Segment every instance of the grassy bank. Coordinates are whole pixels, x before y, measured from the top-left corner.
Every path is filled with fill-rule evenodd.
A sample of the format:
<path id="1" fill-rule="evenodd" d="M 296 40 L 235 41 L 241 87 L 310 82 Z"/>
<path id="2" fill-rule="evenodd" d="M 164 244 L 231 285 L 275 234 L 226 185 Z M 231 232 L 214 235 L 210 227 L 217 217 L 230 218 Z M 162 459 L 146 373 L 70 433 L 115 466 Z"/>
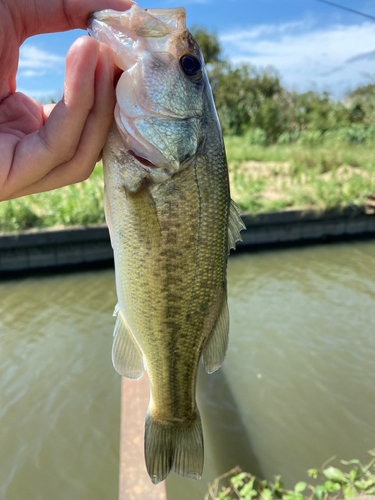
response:
<path id="1" fill-rule="evenodd" d="M 227 154 L 230 165 L 230 173 L 233 198 L 247 211 L 256 212 L 291 209 L 310 209 L 323 210 L 333 208 L 341 208 L 351 205 L 365 206 L 368 197 L 375 193 L 375 146 L 368 144 L 356 145 L 343 142 L 328 142 L 314 145 L 288 144 L 276 144 L 269 146 L 252 145 L 242 137 L 228 137 L 226 141 Z"/>
<path id="2" fill-rule="evenodd" d="M 0 231 L 16 231 L 33 228 L 41 228 L 81 224 L 84 225 L 104 222 L 103 201 L 103 176 L 102 167 L 98 165 L 89 179 L 82 183 L 66 187 L 49 192 L 32 195 L 17 199 L 0 203 Z"/>
<path id="3" fill-rule="evenodd" d="M 375 146 L 370 143 L 360 144 L 350 144 L 338 141 L 328 141 L 318 144 L 276 144 L 268 146 L 252 144 L 251 136 L 230 136 L 225 139 L 230 173 L 232 196 L 245 211 L 254 213 L 295 208 L 323 210 L 329 208 L 340 208 L 353 204 L 364 206 L 369 196 L 375 194 Z M 0 203 L 0 231 L 17 231 L 23 229 L 98 223 L 104 221 L 102 198 L 103 181 L 102 168 L 98 164 L 89 180 L 78 185 L 70 186 L 51 192 L 34 195 L 6 202 Z"/>

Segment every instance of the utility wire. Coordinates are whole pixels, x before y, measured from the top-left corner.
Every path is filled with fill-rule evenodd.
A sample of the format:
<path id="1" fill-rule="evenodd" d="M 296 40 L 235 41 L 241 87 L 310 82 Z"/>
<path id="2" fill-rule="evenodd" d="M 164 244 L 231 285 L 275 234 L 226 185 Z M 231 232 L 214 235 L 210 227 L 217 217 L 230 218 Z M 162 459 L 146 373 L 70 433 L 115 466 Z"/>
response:
<path id="1" fill-rule="evenodd" d="M 349 8 L 333 2 L 326 0 L 315 0 L 329 5 L 330 5 L 334 6 L 353 13 L 357 14 L 375 21 L 375 16 L 370 15 L 353 9 Z"/>

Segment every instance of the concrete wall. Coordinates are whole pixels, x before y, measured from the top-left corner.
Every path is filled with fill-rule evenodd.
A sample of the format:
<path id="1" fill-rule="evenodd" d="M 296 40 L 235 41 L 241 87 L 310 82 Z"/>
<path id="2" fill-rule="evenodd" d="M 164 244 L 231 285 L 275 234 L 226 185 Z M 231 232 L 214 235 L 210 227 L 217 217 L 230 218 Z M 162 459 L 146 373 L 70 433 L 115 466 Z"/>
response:
<path id="1" fill-rule="evenodd" d="M 66 229 L 52 229 L 36 231 L 25 231 L 18 234 L 9 233 L 0 235 L 0 277 L 4 277 L 32 272 L 62 270 L 76 268 L 81 269 L 100 266 L 113 265 L 113 255 L 107 227 L 103 225 L 84 227 L 74 227 Z M 368 214 L 356 208 L 349 208 L 339 214 L 332 211 L 323 213 L 295 211 L 268 213 L 255 216 L 251 215 L 244 216 L 244 221 L 248 229 L 242 232 L 243 242 L 238 242 L 237 249 L 247 250 L 319 242 L 361 238 L 375 237 L 375 214 Z"/>
<path id="2" fill-rule="evenodd" d="M 340 213 L 329 211 L 319 214 L 315 212 L 291 211 L 260 214 L 256 216 L 245 215 L 243 219 L 247 227 L 247 231 L 242 232 L 243 242 L 238 243 L 237 248 L 245 249 L 261 247 L 290 246 L 290 245 L 329 241 L 336 241 L 361 238 L 375 237 L 375 214 L 367 214 L 363 211 L 355 207 L 350 207 Z"/>
<path id="3" fill-rule="evenodd" d="M 113 254 L 109 239 L 109 233 L 106 225 L 99 225 L 90 227 L 75 227 L 64 229 L 51 229 L 36 231 L 25 231 L 18 234 L 7 233 L 0 236 L 0 277 L 13 272 L 44 270 L 52 270 L 60 268 L 77 267 L 85 268 L 97 265 L 111 265 L 113 261 Z"/>

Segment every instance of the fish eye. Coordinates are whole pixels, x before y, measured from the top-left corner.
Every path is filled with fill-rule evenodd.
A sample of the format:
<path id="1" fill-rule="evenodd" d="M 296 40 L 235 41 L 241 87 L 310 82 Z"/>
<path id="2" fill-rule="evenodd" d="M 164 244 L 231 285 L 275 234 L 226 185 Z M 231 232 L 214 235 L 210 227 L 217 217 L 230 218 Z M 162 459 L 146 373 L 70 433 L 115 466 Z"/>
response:
<path id="1" fill-rule="evenodd" d="M 196 76 L 201 72 L 202 66 L 200 61 L 196 56 L 189 54 L 185 54 L 187 55 L 182 56 L 180 60 L 180 63 L 183 70 L 186 75 L 192 77 Z"/>

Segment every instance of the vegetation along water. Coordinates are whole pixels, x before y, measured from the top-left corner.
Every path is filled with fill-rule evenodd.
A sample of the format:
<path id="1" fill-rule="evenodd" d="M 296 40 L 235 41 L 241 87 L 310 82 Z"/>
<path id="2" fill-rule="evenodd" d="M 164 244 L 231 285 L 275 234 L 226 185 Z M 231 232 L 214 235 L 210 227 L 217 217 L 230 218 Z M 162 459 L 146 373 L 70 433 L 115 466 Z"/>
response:
<path id="1" fill-rule="evenodd" d="M 215 34 L 199 26 L 192 29 L 203 51 L 217 109 L 223 129 L 229 165 L 233 197 L 244 210 L 254 212 L 294 208 L 338 208 L 352 204 L 364 206 L 375 190 L 375 165 L 374 158 L 375 136 L 375 84 L 371 84 L 355 89 L 339 100 L 333 99 L 329 94 L 310 91 L 303 94 L 283 88 L 276 70 L 272 69 L 260 70 L 248 65 L 235 67 L 223 59 L 220 45 Z M 102 202 L 102 169 L 98 166 L 92 177 L 81 185 L 67 187 L 51 193 L 44 193 L 0 204 L 0 231 L 13 231 L 36 227 L 104 222 Z"/>

